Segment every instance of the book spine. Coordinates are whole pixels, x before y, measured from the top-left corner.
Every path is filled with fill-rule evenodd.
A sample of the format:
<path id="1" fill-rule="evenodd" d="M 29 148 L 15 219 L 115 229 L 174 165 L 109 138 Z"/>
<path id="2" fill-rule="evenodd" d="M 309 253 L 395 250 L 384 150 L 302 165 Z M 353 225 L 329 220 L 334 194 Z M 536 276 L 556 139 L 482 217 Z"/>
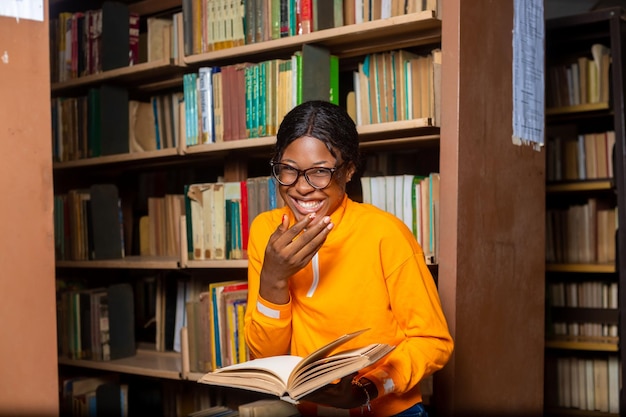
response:
<path id="1" fill-rule="evenodd" d="M 129 66 L 135 65 L 139 63 L 139 45 L 140 23 L 140 16 L 136 13 L 130 13 L 129 16 Z"/>

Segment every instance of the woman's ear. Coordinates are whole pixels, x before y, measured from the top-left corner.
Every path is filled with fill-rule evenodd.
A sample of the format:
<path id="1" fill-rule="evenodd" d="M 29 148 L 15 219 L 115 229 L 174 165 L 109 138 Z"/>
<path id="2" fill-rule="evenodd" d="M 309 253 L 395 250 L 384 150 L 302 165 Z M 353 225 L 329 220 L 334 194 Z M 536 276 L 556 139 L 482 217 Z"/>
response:
<path id="1" fill-rule="evenodd" d="M 348 167 L 346 171 L 346 182 L 350 182 L 352 178 L 356 171 L 356 167 L 355 167 L 354 163 L 351 162 Z"/>

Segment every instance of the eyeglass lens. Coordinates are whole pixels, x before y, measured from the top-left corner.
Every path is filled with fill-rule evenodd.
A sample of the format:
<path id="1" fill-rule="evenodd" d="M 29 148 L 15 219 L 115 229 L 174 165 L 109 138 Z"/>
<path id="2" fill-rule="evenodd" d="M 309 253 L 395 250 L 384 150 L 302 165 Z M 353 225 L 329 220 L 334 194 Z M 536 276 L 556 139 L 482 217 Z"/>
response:
<path id="1" fill-rule="evenodd" d="M 273 164 L 273 173 L 278 182 L 286 186 L 292 185 L 296 182 L 300 175 L 304 175 L 307 182 L 312 186 L 316 188 L 324 188 L 330 183 L 332 176 L 333 170 L 329 168 L 319 167 L 315 167 L 304 170 L 299 170 L 285 164 Z"/>

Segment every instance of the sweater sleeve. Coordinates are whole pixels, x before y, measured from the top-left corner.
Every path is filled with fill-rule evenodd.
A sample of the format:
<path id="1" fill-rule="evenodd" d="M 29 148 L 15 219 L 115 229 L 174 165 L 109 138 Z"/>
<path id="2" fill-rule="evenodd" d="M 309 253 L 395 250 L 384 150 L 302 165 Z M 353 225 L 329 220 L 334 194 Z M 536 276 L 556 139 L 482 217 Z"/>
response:
<path id="1" fill-rule="evenodd" d="M 251 225 L 248 246 L 248 298 L 244 324 L 245 338 L 252 357 L 255 358 L 280 355 L 289 353 L 291 337 L 291 302 L 283 305 L 273 304 L 259 296 L 260 276 L 266 246 L 270 235 L 280 223 L 272 224 L 270 213 L 264 213 L 256 218 Z"/>
<path id="2" fill-rule="evenodd" d="M 447 362 L 453 350 L 453 342 L 441 307 L 437 289 L 431 274 L 425 263 L 423 254 L 420 250 L 386 277 L 386 283 L 390 299 L 390 304 L 397 321 L 405 336 L 390 355 L 376 367 L 367 371 L 363 376 L 371 380 L 377 387 L 380 396 L 394 392 L 399 393 L 412 389 L 420 381 L 443 367 Z"/>

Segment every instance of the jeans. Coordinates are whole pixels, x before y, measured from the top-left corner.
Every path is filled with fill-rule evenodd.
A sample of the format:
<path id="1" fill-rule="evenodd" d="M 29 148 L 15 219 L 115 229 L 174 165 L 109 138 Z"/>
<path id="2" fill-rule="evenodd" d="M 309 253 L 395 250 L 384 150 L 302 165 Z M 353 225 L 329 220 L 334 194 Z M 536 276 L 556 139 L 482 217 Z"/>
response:
<path id="1" fill-rule="evenodd" d="M 403 411 L 399 413 L 392 417 L 428 417 L 428 414 L 424 407 L 422 403 L 418 403 L 408 409 Z"/>

